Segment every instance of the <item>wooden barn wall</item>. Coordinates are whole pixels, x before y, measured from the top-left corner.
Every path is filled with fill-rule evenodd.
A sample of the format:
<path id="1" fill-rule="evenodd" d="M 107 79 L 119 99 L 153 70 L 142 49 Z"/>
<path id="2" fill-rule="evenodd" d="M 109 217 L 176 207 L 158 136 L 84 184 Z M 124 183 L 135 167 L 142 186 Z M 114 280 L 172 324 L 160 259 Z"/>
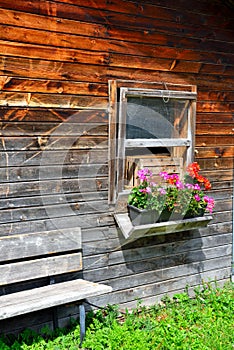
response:
<path id="1" fill-rule="evenodd" d="M 230 278 L 231 270 L 233 160 L 234 142 L 233 134 L 234 128 L 233 108 L 234 104 L 234 47 L 233 12 L 220 1 L 214 2 L 192 0 L 188 3 L 184 0 L 109 1 L 53 0 L 16 1 L 0 0 L 0 116 L 1 120 L 0 189 L 0 235 L 8 235 L 39 231 L 53 228 L 81 226 L 83 235 L 84 277 L 89 280 L 105 282 L 113 287 L 113 293 L 91 300 L 95 304 L 117 303 L 122 307 L 136 305 L 136 298 L 142 299 L 145 304 L 153 303 L 164 294 L 182 291 L 187 284 L 192 287 L 207 279 L 216 279 L 221 282 Z M 200 230 L 142 239 L 122 248 L 123 237 L 117 228 L 108 206 L 108 84 L 109 79 L 137 80 L 197 85 L 198 91 L 196 133 L 196 159 L 212 183 L 212 194 L 216 200 L 214 218 L 209 227 Z M 29 321 L 26 315 L 17 322 L 6 321 L 0 325 L 2 331 L 30 325 L 36 327 L 46 320 L 39 314 Z M 77 307 L 59 309 L 60 325 L 65 324 L 70 315 L 76 313 Z"/>

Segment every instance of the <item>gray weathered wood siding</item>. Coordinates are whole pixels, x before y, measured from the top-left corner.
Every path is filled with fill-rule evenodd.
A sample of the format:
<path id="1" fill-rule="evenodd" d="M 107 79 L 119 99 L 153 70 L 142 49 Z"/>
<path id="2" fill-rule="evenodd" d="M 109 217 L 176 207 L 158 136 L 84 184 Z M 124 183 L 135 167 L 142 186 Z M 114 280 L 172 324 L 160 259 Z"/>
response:
<path id="1" fill-rule="evenodd" d="M 106 1 L 55 0 L 13 1 L 0 0 L 0 116 L 1 120 L 0 165 L 0 235 L 6 235 L 37 232 L 63 227 L 82 227 L 84 279 L 105 282 L 113 287 L 113 293 L 91 300 L 95 304 L 117 303 L 122 307 L 136 305 L 136 298 L 142 299 L 145 304 L 151 304 L 166 293 L 172 293 L 183 290 L 187 284 L 194 286 L 200 284 L 203 280 L 216 279 L 221 282 L 229 279 L 231 273 L 232 231 L 232 206 L 234 134 L 233 108 L 234 104 L 234 33 L 233 29 L 234 13 L 223 1 L 210 2 L 204 1 L 165 0 L 129 1 L 120 0 Z M 197 85 L 196 147 L 195 156 L 203 171 L 212 183 L 212 194 L 216 200 L 214 218 L 209 227 L 194 231 L 140 239 L 121 249 L 123 238 L 117 227 L 108 204 L 108 81 L 115 79 Z M 75 306 L 68 308 L 59 308 L 60 326 L 71 316 L 78 311 Z M 30 325 L 36 328 L 43 323 L 51 323 L 50 315 L 46 318 L 40 313 L 30 320 Z M 19 329 L 29 324 L 28 315 L 14 322 L 14 329 Z M 12 328 L 12 323 L 5 321 L 0 326 L 4 332 Z"/>

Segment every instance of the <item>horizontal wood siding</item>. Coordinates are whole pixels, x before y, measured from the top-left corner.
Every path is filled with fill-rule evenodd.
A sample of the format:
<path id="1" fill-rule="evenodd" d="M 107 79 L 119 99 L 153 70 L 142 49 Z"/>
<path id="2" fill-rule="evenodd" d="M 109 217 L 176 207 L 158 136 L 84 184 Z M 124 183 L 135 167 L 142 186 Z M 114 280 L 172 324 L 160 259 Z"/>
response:
<path id="1" fill-rule="evenodd" d="M 136 305 L 136 298 L 142 299 L 145 304 L 151 304 L 167 293 L 171 294 L 184 289 L 188 283 L 192 288 L 204 280 L 215 279 L 221 282 L 227 280 L 231 273 L 232 213 L 234 134 L 234 53 L 233 11 L 222 1 L 211 2 L 178 0 L 112 1 L 51 0 L 15 1 L 0 0 L 0 126 L 1 130 L 0 149 L 0 236 L 44 231 L 60 228 L 81 226 L 82 230 L 84 278 L 96 282 L 102 281 L 113 286 L 113 293 L 90 300 L 97 305 L 116 303 L 123 307 Z M 108 203 L 108 111 L 108 80 L 144 81 L 153 84 L 171 83 L 197 86 L 198 96 L 197 100 L 195 156 L 201 167 L 203 174 L 212 181 L 212 194 L 216 201 L 214 219 L 208 227 L 193 231 L 145 238 L 122 247 L 124 239 L 117 226 Z M 44 319 L 40 314 L 28 315 L 14 322 L 2 321 L 0 327 L 3 332 L 17 331 L 29 325 L 38 330 L 43 323 L 51 325 L 51 317 L 46 311 Z M 77 316 L 77 306 L 59 309 L 60 325 L 64 326 L 71 315 Z"/>

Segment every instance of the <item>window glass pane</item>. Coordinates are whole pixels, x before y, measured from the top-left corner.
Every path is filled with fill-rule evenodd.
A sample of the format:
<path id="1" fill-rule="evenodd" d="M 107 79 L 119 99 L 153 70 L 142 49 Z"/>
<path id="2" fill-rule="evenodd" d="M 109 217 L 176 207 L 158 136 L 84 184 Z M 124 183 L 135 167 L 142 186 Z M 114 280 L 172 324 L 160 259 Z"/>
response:
<path id="1" fill-rule="evenodd" d="M 172 138 L 185 137 L 184 133 L 187 128 L 188 112 L 190 102 L 188 100 L 182 99 L 154 97 L 128 96 L 127 101 L 127 108 L 126 137 L 127 139 L 146 138 Z"/>

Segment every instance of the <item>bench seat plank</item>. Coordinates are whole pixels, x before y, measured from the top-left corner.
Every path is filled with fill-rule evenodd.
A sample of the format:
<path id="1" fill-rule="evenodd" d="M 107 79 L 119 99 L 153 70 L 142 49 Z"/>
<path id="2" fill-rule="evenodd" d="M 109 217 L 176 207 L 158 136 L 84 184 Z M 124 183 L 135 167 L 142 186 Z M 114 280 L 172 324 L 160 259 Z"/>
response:
<path id="1" fill-rule="evenodd" d="M 0 265 L 0 286 L 1 286 L 22 281 L 35 279 L 45 277 L 61 274 L 74 272 L 82 270 L 82 255 L 80 252 L 78 253 L 67 254 L 38 259 L 23 261 L 15 263 Z"/>
<path id="2" fill-rule="evenodd" d="M 11 294 L 0 296 L 0 319 L 4 319 L 40 310 L 85 299 L 89 297 L 95 296 L 111 292 L 112 288 L 106 285 L 91 282 L 81 279 L 80 279 L 58 283 L 46 286 L 18 292 Z"/>

